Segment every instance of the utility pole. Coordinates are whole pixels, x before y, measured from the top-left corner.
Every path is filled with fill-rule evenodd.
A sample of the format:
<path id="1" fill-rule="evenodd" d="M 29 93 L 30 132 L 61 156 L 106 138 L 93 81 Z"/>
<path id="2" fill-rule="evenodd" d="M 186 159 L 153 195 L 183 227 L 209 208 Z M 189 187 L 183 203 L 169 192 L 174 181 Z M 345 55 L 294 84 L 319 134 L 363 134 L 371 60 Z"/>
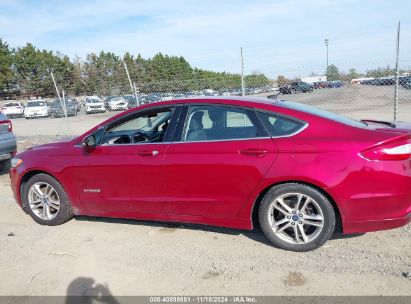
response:
<path id="1" fill-rule="evenodd" d="M 50 71 L 51 76 L 55 87 L 55 89 L 57 93 L 57 95 L 60 101 L 60 102 L 62 106 L 62 102 L 58 88 L 55 80 L 54 75 L 52 71 Z"/>
<path id="2" fill-rule="evenodd" d="M 134 95 L 134 96 L 136 100 L 137 106 L 141 105 L 139 103 L 138 95 L 138 91 L 135 83 L 133 81 Z"/>
<path id="3" fill-rule="evenodd" d="M 323 41 L 325 42 L 326 50 L 326 72 L 327 74 L 329 63 L 328 48 L 329 43 L 329 39 L 327 38 Z"/>
<path id="4" fill-rule="evenodd" d="M 132 93 L 135 96 L 136 95 L 134 89 L 133 84 L 131 80 L 127 66 L 124 60 L 123 61 L 124 66 L 128 79 L 129 83 Z"/>
<path id="5" fill-rule="evenodd" d="M 395 72 L 396 70 L 395 79 L 395 87 L 394 106 L 394 121 L 398 120 L 397 119 L 398 111 L 398 99 L 399 79 L 399 53 L 400 33 L 400 20 L 398 23 L 397 29 L 396 48 L 396 55 Z"/>
<path id="6" fill-rule="evenodd" d="M 243 53 L 243 49 L 241 46 L 240 50 L 241 60 L 241 84 L 242 96 L 245 96 L 245 90 L 244 73 L 244 68 Z"/>
<path id="7" fill-rule="evenodd" d="M 69 137 L 70 135 L 69 128 L 69 124 L 67 115 L 67 111 L 65 99 L 65 92 L 63 89 L 62 93 L 63 103 L 64 115 L 65 115 L 66 131 L 66 136 Z M 76 109 L 75 109 L 76 111 L 78 110 Z"/>

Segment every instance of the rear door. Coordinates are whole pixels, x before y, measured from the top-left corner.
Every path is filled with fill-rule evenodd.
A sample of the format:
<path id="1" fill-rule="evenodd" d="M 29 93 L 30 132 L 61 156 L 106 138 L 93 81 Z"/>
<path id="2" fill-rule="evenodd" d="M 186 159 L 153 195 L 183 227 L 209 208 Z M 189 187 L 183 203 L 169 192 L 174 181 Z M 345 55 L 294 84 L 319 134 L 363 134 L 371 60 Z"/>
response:
<path id="1" fill-rule="evenodd" d="M 164 161 L 166 204 L 168 214 L 224 218 L 234 218 L 243 204 L 249 200 L 252 193 L 265 176 L 276 157 L 277 150 L 274 144 L 260 123 L 252 109 L 228 107 L 220 105 L 193 105 L 186 109 L 186 114 L 180 119 L 174 142 L 168 146 Z"/>

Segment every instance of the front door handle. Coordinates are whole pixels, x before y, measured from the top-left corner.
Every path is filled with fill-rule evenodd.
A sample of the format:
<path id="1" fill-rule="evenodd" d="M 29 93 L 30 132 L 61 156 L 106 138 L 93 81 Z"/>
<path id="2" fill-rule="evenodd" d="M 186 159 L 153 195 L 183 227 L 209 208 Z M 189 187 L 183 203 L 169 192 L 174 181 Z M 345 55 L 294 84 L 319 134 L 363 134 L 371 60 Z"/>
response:
<path id="1" fill-rule="evenodd" d="M 262 157 L 267 154 L 268 151 L 264 149 L 252 148 L 248 149 L 244 149 L 239 151 L 240 154 L 255 157 Z"/>
<path id="2" fill-rule="evenodd" d="M 159 154 L 159 151 L 155 150 L 143 150 L 145 151 L 141 151 L 137 152 L 137 155 L 145 157 L 153 157 Z"/>

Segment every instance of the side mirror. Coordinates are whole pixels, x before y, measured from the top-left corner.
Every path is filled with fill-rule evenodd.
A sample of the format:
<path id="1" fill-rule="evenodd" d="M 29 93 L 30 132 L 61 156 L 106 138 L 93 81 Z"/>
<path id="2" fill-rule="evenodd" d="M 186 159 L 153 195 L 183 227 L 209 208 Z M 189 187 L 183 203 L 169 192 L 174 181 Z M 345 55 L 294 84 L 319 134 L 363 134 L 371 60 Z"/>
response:
<path id="1" fill-rule="evenodd" d="M 88 152 L 90 152 L 95 149 L 97 145 L 96 143 L 96 139 L 94 134 L 92 134 L 87 136 L 83 139 L 82 144 L 83 148 Z"/>

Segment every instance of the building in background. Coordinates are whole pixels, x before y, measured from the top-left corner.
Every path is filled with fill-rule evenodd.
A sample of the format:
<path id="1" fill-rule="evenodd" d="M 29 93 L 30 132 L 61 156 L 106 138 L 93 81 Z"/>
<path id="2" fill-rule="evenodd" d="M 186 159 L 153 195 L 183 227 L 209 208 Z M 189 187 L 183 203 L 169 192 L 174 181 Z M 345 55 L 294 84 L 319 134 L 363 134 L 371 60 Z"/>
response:
<path id="1" fill-rule="evenodd" d="M 323 76 L 316 76 L 302 77 L 301 80 L 303 82 L 310 83 L 308 84 L 313 84 L 314 82 L 318 82 L 327 81 L 327 79 L 325 75 Z"/>

